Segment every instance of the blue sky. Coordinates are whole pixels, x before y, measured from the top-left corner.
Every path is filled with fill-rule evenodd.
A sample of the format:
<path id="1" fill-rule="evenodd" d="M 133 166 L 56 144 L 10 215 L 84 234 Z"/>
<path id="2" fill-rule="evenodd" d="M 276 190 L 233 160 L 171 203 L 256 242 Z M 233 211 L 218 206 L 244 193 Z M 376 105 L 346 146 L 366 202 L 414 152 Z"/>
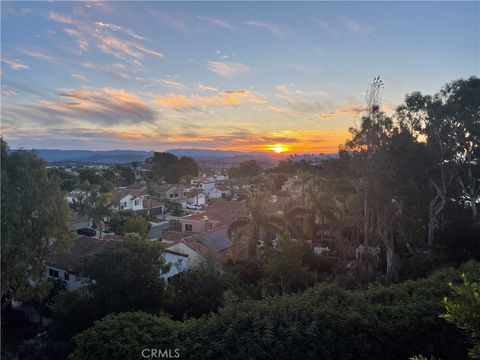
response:
<path id="1" fill-rule="evenodd" d="M 278 144 L 285 150 L 296 152 L 333 152 L 348 136 L 347 128 L 359 119 L 365 106 L 364 91 L 373 77 L 380 74 L 385 84 L 382 107 L 388 112 L 401 102 L 406 93 L 418 90 L 427 93 L 435 93 L 448 81 L 479 74 L 480 54 L 479 2 L 135 2 L 3 2 L 2 7 L 2 134 L 12 147 L 76 149 L 165 149 L 183 147 L 246 150 L 267 150 Z"/>

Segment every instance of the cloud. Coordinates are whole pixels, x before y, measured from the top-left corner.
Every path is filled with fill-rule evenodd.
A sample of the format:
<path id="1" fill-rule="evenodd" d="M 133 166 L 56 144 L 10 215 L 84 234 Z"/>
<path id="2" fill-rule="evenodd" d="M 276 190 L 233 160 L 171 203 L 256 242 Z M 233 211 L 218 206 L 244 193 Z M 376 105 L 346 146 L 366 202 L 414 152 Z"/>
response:
<path id="1" fill-rule="evenodd" d="M 160 82 L 164 86 L 178 89 L 183 90 L 187 89 L 187 86 L 176 81 L 169 79 L 161 79 Z"/>
<path id="2" fill-rule="evenodd" d="M 229 30 L 235 30 L 235 28 L 228 22 L 224 20 L 216 18 L 213 18 L 201 16 L 197 16 L 197 19 L 209 22 L 209 23 L 220 27 L 225 28 Z"/>
<path id="3" fill-rule="evenodd" d="M 323 21 L 316 19 L 314 19 L 314 22 L 320 27 L 322 31 L 332 36 L 338 35 L 337 34 L 337 30 L 334 28 L 329 24 Z"/>
<path id="4" fill-rule="evenodd" d="M 207 68 L 212 71 L 221 76 L 226 77 L 231 77 L 240 74 L 248 72 L 252 69 L 246 65 L 241 63 L 232 62 L 210 61 L 209 60 Z"/>
<path id="5" fill-rule="evenodd" d="M 57 57 L 51 55 L 44 50 L 38 49 L 28 49 L 24 48 L 19 51 L 28 56 L 36 58 L 50 62 L 57 63 L 60 61 Z"/>
<path id="6" fill-rule="evenodd" d="M 321 119 L 328 120 L 347 117 L 351 118 L 356 117 L 366 110 L 365 106 L 362 106 L 360 102 L 357 98 L 351 98 L 346 100 L 339 106 L 333 110 L 321 112 L 319 115 Z"/>
<path id="7" fill-rule="evenodd" d="M 132 30 L 113 23 L 98 21 L 95 22 L 75 20 L 70 16 L 50 11 L 48 19 L 71 26 L 63 29 L 65 33 L 74 39 L 80 52 L 87 51 L 92 43 L 95 46 L 101 51 L 117 58 L 131 58 L 139 60 L 148 55 L 163 58 L 166 56 L 157 50 L 151 49 L 137 42 L 147 40 Z M 117 36 L 117 34 L 123 34 L 128 36 L 128 39 Z"/>
<path id="8" fill-rule="evenodd" d="M 136 124 L 146 122 L 153 122 L 156 118 L 155 113 L 146 103 L 142 98 L 135 94 L 122 89 L 108 88 L 83 88 L 66 90 L 58 93 L 58 100 L 40 100 L 32 104 L 24 104 L 9 111 L 23 118 L 33 117 L 38 122 L 47 124 L 58 123 L 74 124 L 76 121 L 81 122 L 88 122 L 96 124 L 110 125 L 124 123 Z"/>
<path id="9" fill-rule="evenodd" d="M 80 74 L 74 73 L 70 74 L 71 77 L 78 80 L 82 82 L 89 82 L 87 78 L 84 76 Z"/>
<path id="10" fill-rule="evenodd" d="M 174 109 L 199 109 L 203 107 L 232 107 L 239 106 L 246 103 L 262 103 L 265 101 L 260 97 L 247 90 L 238 90 L 234 91 L 220 91 L 217 95 L 207 96 L 194 95 L 190 96 L 175 94 L 168 94 L 164 96 L 155 97 L 154 102 L 158 105 Z"/>
<path id="11" fill-rule="evenodd" d="M 56 22 L 66 24 L 74 24 L 75 22 L 72 18 L 71 16 L 58 13 L 54 11 L 50 11 L 48 15 L 48 19 L 49 19 Z"/>
<path id="12" fill-rule="evenodd" d="M 345 23 L 346 27 L 351 31 L 355 33 L 369 33 L 373 31 L 375 29 L 373 25 L 358 22 L 351 20 L 346 20 Z"/>
<path id="13" fill-rule="evenodd" d="M 2 56 L 1 61 L 9 65 L 11 69 L 16 70 L 28 69 L 29 67 L 29 66 L 23 63 L 18 60 L 13 60 Z"/>
<path id="14" fill-rule="evenodd" d="M 156 19 L 160 21 L 169 27 L 180 33 L 185 34 L 190 32 L 190 30 L 186 24 L 182 19 L 175 17 L 169 14 L 164 13 L 154 10 L 150 10 L 151 15 Z"/>
<path id="15" fill-rule="evenodd" d="M 96 24 L 95 25 L 100 28 L 105 28 L 109 29 L 113 31 L 118 31 L 123 32 L 138 40 L 146 40 L 143 36 L 139 35 L 133 31 L 131 30 L 112 23 L 98 21 L 94 23 Z"/>
<path id="16" fill-rule="evenodd" d="M 197 87 L 204 91 L 208 91 L 217 92 L 218 90 L 219 89 L 208 85 L 205 85 L 200 83 L 196 86 L 199 86 Z"/>
<path id="17" fill-rule="evenodd" d="M 2 87 L 1 94 L 4 96 L 16 96 L 17 94 L 16 92 L 12 90 L 5 87 Z"/>
<path id="18" fill-rule="evenodd" d="M 255 27 L 261 28 L 270 32 L 276 35 L 282 35 L 283 33 L 279 26 L 271 23 L 259 21 L 245 21 L 244 24 Z"/>
<path id="19" fill-rule="evenodd" d="M 99 42 L 98 48 L 103 52 L 110 54 L 118 58 L 124 58 L 125 56 L 129 56 L 136 59 L 143 59 L 144 54 L 148 54 L 162 58 L 165 56 L 162 53 L 152 50 L 146 48 L 140 45 L 109 35 L 93 35 Z"/>

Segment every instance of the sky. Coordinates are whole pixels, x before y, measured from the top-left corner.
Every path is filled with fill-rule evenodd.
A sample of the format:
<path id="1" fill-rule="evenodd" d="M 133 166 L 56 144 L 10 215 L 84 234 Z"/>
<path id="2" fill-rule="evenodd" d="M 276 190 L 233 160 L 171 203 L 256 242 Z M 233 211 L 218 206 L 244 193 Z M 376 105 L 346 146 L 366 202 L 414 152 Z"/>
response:
<path id="1" fill-rule="evenodd" d="M 2 135 L 12 148 L 109 150 L 113 149 L 162 150 L 177 148 L 191 148 L 298 153 L 333 153 L 349 137 L 348 128 L 358 123 L 365 108 L 365 91 L 375 75 L 380 75 L 384 83 L 382 108 L 389 113 L 402 102 L 406 94 L 415 91 L 433 94 L 449 81 L 480 74 L 480 2 L 24 2 L 1 2 L 1 117 Z"/>

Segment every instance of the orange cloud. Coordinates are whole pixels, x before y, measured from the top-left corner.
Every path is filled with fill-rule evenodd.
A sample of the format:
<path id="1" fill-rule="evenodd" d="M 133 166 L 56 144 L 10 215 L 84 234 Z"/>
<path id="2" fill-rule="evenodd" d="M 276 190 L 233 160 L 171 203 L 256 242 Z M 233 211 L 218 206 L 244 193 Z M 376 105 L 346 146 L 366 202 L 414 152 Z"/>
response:
<path id="1" fill-rule="evenodd" d="M 155 103 L 161 106 L 177 109 L 182 108 L 192 108 L 206 106 L 229 107 L 238 106 L 244 103 L 262 103 L 263 101 L 260 97 L 253 94 L 247 90 L 240 90 L 236 91 L 222 91 L 217 94 L 219 95 L 207 96 L 194 95 L 190 96 L 175 94 L 170 94 L 163 96 L 157 97 L 154 99 Z"/>

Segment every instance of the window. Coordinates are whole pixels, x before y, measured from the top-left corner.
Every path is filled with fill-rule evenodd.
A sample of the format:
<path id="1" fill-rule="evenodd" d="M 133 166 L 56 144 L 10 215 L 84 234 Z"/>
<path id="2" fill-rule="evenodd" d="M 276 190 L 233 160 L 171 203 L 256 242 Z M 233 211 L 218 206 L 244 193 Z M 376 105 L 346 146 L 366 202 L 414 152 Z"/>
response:
<path id="1" fill-rule="evenodd" d="M 49 276 L 53 277 L 57 277 L 57 279 L 59 275 L 58 271 L 50 268 L 49 271 Z"/>
<path id="2" fill-rule="evenodd" d="M 134 202 L 135 206 L 138 206 L 139 204 L 139 200 L 135 200 Z"/>
<path id="3" fill-rule="evenodd" d="M 174 194 L 172 193 L 168 196 L 171 198 L 173 198 Z"/>
<path id="4" fill-rule="evenodd" d="M 188 232 L 192 232 L 192 224 L 185 224 L 185 231 Z"/>
<path id="5" fill-rule="evenodd" d="M 123 207 L 121 208 L 126 208 L 127 206 L 127 202 L 122 202 L 121 206 Z"/>
<path id="6" fill-rule="evenodd" d="M 179 193 L 175 193 L 174 195 L 176 199 L 177 198 L 179 197 Z"/>
<path id="7" fill-rule="evenodd" d="M 64 274 L 64 279 L 65 281 L 69 281 L 70 279 L 70 275 L 69 277 L 70 274 L 66 272 Z"/>

